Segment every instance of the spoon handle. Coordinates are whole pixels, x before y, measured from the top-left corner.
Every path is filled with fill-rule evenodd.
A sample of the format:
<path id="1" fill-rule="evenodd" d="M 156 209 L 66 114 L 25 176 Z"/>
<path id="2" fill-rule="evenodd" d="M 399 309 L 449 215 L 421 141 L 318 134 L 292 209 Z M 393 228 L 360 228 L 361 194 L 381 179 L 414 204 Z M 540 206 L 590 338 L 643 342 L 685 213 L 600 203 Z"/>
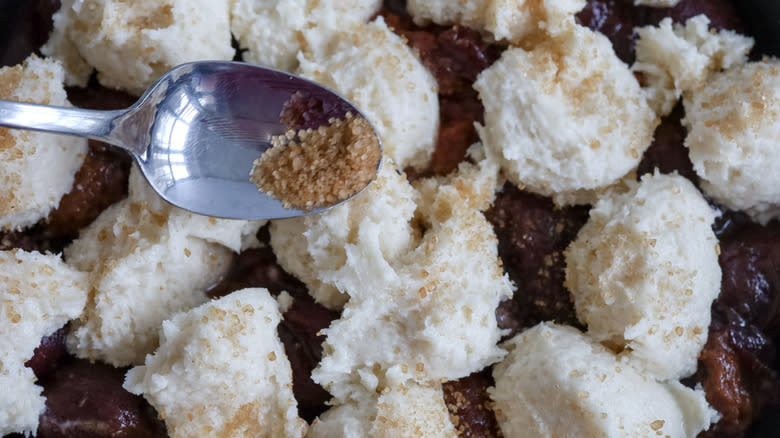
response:
<path id="1" fill-rule="evenodd" d="M 127 110 L 101 111 L 26 103 L 6 100 L 0 100 L 0 126 L 11 128 L 23 129 L 85 137 L 102 141 L 113 144 L 122 143 L 115 137 L 115 121 L 127 112 Z"/>

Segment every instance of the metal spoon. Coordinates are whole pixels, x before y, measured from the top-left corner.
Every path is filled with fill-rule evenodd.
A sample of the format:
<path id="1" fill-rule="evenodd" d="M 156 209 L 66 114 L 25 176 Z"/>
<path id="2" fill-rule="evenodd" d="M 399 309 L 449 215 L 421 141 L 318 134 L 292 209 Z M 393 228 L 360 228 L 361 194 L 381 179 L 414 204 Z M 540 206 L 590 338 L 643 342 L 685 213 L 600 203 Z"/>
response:
<path id="1" fill-rule="evenodd" d="M 184 64 L 173 68 L 154 83 L 133 106 L 125 110 L 103 111 L 57 107 L 0 100 L 0 126 L 88 137 L 121 147 L 133 155 L 147 180 L 163 199 L 181 208 L 197 213 L 217 217 L 241 219 L 276 219 L 319 213 L 333 206 L 305 211 L 284 208 L 281 202 L 260 192 L 249 177 L 253 162 L 269 147 L 270 137 L 285 133 L 288 129 L 279 119 L 285 103 L 296 93 L 360 114 L 359 110 L 336 93 L 310 81 L 279 71 L 239 62 L 206 61 Z"/>

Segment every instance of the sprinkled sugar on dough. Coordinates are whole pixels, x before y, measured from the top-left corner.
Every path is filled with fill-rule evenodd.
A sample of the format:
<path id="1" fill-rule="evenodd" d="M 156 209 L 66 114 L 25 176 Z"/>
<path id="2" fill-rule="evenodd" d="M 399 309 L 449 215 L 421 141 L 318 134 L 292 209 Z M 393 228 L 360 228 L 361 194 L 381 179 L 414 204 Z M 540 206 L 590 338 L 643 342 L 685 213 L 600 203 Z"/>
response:
<path id="1" fill-rule="evenodd" d="M 689 131 L 685 141 L 696 172 L 702 179 L 701 189 L 718 202 L 733 210 L 743 210 L 755 220 L 764 224 L 773 218 L 780 217 L 780 113 L 780 61 L 772 59 L 762 62 L 745 64 L 714 75 L 708 82 L 684 97 L 686 116 L 683 122 Z"/>
<path id="2" fill-rule="evenodd" d="M 234 57 L 229 26 L 228 0 L 136 0 L 131 2 L 120 0 L 64 0 L 60 10 L 54 15 L 54 29 L 49 41 L 42 49 L 43 53 L 62 60 L 68 73 L 67 80 L 68 85 L 85 86 L 93 67 L 98 71 L 98 78 L 103 85 L 128 91 L 140 95 L 159 77 L 174 66 L 196 60 L 230 60 Z"/>
<path id="3" fill-rule="evenodd" d="M 52 209 L 57 207 L 63 195 L 71 190 L 75 174 L 81 165 L 87 150 L 87 139 L 28 131 L 0 128 L 0 213 L 0 229 L 20 229 L 34 224 L 47 216 Z M 0 99 L 64 106 L 70 106 L 63 87 L 64 71 L 57 61 L 39 58 L 33 55 L 20 65 L 0 68 Z"/>
<path id="4" fill-rule="evenodd" d="M 714 211 L 690 181 L 678 175 L 660 175 L 645 175 L 640 183 L 634 182 L 626 193 L 608 194 L 600 199 L 590 212 L 590 218 L 566 252 L 566 283 L 572 294 L 578 318 L 588 326 L 588 334 L 598 341 L 606 342 L 623 351 L 622 355 L 639 369 L 662 380 L 685 378 L 696 370 L 698 355 L 707 339 L 711 304 L 720 292 L 721 271 L 718 262 L 718 243 L 711 227 L 715 217 Z"/>
<path id="5" fill-rule="evenodd" d="M 476 83 L 488 113 L 479 135 L 487 147 L 475 146 L 454 175 L 410 181 L 396 169 L 425 166 L 436 142 L 439 112 L 436 82 L 417 57 L 380 19 L 367 24 L 381 0 L 246 0 L 192 1 L 65 0 L 47 50 L 65 63 L 67 83 L 83 83 L 96 66 L 103 84 L 137 92 L 144 77 L 156 78 L 177 55 L 231 58 L 227 19 L 248 61 L 302 73 L 340 91 L 357 104 L 377 126 L 389 154 L 376 182 L 353 201 L 319 216 L 273 222 L 271 243 L 282 267 L 302 280 L 318 302 L 343 313 L 319 335 L 325 337 L 324 356 L 313 377 L 334 395 L 330 407 L 310 428 L 309 437 L 456 436 L 440 383 L 495 365 L 494 410 L 505 435 L 576 436 L 694 436 L 717 419 L 700 390 L 657 381 L 689 374 L 707 331 L 718 250 L 710 228 L 713 213 L 692 186 L 678 177 L 653 175 L 636 184 L 633 170 L 651 139 L 657 116 L 684 95 L 693 163 L 707 171 L 727 169 L 726 187 L 702 177 L 705 190 L 726 190 L 728 202 L 746 202 L 745 210 L 763 222 L 780 214 L 780 201 L 744 177 L 776 175 L 768 140 L 778 135 L 754 120 L 759 111 L 740 103 L 774 99 L 777 72 L 742 70 L 750 40 L 729 32 L 709 33 L 705 17 L 644 29 L 636 71 L 644 74 L 644 91 L 601 36 L 574 24 L 574 14 L 586 3 L 582 0 L 525 0 L 407 1 L 416 21 L 471 25 L 484 33 L 486 44 L 495 39 L 516 45 Z M 135 364 L 125 387 L 146 397 L 165 419 L 171 436 L 303 435 L 308 428 L 297 415 L 289 365 L 276 331 L 281 311 L 294 310 L 290 294 L 279 294 L 278 306 L 265 290 L 241 291 L 209 303 L 203 291 L 225 272 L 233 253 L 253 245 L 259 224 L 194 216 L 166 205 L 133 170 L 128 198 L 105 211 L 66 252 L 70 272 L 81 279 L 81 318 L 73 322 L 68 346 L 75 355 L 119 365 Z M 578 316 L 591 327 L 587 334 L 545 323 L 500 346 L 495 313 L 498 302 L 512 295 L 512 286 L 501 267 L 491 226 L 482 215 L 497 190 L 499 163 L 508 179 L 526 189 L 552 197 L 558 205 L 598 202 L 582 245 L 582 253 L 632 227 L 649 234 L 627 232 L 622 253 L 631 259 L 610 265 L 617 271 L 640 259 L 652 268 L 636 292 L 624 287 L 616 298 L 609 288 L 584 288 L 573 295 L 581 301 L 606 300 L 623 315 L 643 314 L 640 322 L 605 316 L 606 306 L 578 306 Z M 24 367 L 21 389 L 33 395 L 18 417 L 31 424 L 43 401 Z M 588 273 L 603 272 L 598 255 L 586 254 L 568 268 Z M 648 296 L 670 263 L 676 269 L 664 280 L 692 286 L 676 295 L 667 284 Z M 742 157 L 729 148 L 753 141 L 770 154 Z M 735 143 L 718 151 L 702 150 L 715 134 Z M 713 95 L 702 84 L 740 70 Z M 118 18 L 132 21 L 97 33 L 100 24 Z M 58 324 L 79 314 L 75 306 L 65 306 Z M 666 6 L 675 0 L 635 0 L 638 5 Z M 5 341 L 24 343 L 31 352 L 37 335 Z M 658 227 L 662 211 L 676 219 Z M 89 58 L 92 43 L 101 59 Z M 20 399 L 12 392 L 12 414 Z"/>
<path id="6" fill-rule="evenodd" d="M 476 146 L 471 154 L 478 164 L 462 164 L 459 172 L 446 178 L 421 180 L 414 188 L 386 161 L 377 181 L 352 201 L 318 216 L 273 222 L 271 231 L 273 247 L 281 262 L 294 273 L 305 275 L 307 283 L 316 285 L 315 297 L 335 308 L 349 298 L 341 318 L 327 328 L 324 358 L 314 377 L 342 402 L 353 399 L 355 394 L 385 388 L 395 388 L 406 381 L 437 382 L 441 378 L 457 378 L 478 370 L 501 357 L 502 351 L 494 346 L 500 335 L 495 319 L 495 309 L 499 301 L 511 294 L 511 286 L 498 263 L 495 237 L 490 226 L 479 211 L 489 206 L 496 186 L 497 165 Z M 355 329 L 372 342 L 354 342 Z M 414 230 L 420 226 L 427 228 L 426 232 Z"/>
<path id="7" fill-rule="evenodd" d="M 292 71 L 298 66 L 297 53 L 312 45 L 317 45 L 328 39 L 330 35 L 350 24 L 365 23 L 381 7 L 381 0 L 237 0 L 232 2 L 230 27 L 241 47 L 248 49 L 242 54 L 245 61 L 275 68 L 286 71 Z"/>
<path id="8" fill-rule="evenodd" d="M 0 349 L 3 353 L 0 366 L 0 434 L 21 433 L 34 433 L 37 429 L 40 414 L 46 409 L 41 387 L 35 384 L 36 378 L 31 368 L 25 366 L 43 337 L 51 334 L 63 326 L 66 322 L 80 314 L 86 302 L 87 296 L 86 275 L 70 268 L 57 256 L 19 250 L 0 251 L 0 327 L 2 331 L 0 338 Z"/>
<path id="9" fill-rule="evenodd" d="M 440 0 L 408 0 L 407 5 L 409 12 L 418 24 L 424 24 L 430 21 L 440 24 L 460 24 L 488 32 L 497 40 L 507 40 L 515 43 L 539 33 L 555 35 L 574 23 L 574 15 L 586 5 L 585 0 L 466 0 L 462 1 Z"/>
<path id="10" fill-rule="evenodd" d="M 430 73 L 400 37 L 392 32 L 380 17 L 372 23 L 355 25 L 333 34 L 327 42 L 310 48 L 299 55 L 300 66 L 298 74 L 332 88 L 341 93 L 357 107 L 376 128 L 382 141 L 384 153 L 395 161 L 399 168 L 413 167 L 423 167 L 429 160 L 434 147 L 439 125 L 439 109 L 436 82 Z"/>
<path id="11" fill-rule="evenodd" d="M 157 345 L 157 329 L 162 321 L 173 312 L 190 309 L 206 301 L 205 290 L 216 282 L 227 269 L 232 258 L 231 251 L 239 251 L 250 243 L 259 226 L 258 222 L 217 219 L 192 214 L 165 203 L 148 185 L 136 167 L 131 172 L 129 198 L 105 210 L 65 251 L 68 264 L 89 274 L 90 292 L 89 304 L 80 319 L 74 322 L 68 341 L 69 347 L 77 356 L 121 366 L 141 363 L 146 354 L 152 352 Z"/>
<path id="12" fill-rule="evenodd" d="M 612 184 L 637 166 L 645 149 L 650 145 L 658 122 L 653 111 L 648 105 L 636 79 L 625 64 L 618 59 L 608 39 L 601 34 L 579 26 L 572 26 L 569 31 L 557 37 L 545 40 L 528 51 L 521 48 L 509 48 L 495 64 L 481 73 L 474 85 L 485 107 L 485 124 L 477 128 L 486 148 L 499 157 L 504 175 L 517 186 L 545 196 L 559 195 L 584 189 L 598 189 Z"/>
<path id="13" fill-rule="evenodd" d="M 495 387 L 489 390 L 500 427 L 506 437 L 532 436 L 642 438 L 668 437 L 679 438 L 693 437 L 717 420 L 717 413 L 708 406 L 703 391 L 690 389 L 677 382 L 660 383 L 640 373 L 619 361 L 612 352 L 572 327 L 547 323 L 542 323 L 519 334 L 504 344 L 509 353 L 505 360 L 494 367 Z"/>
<path id="14" fill-rule="evenodd" d="M 387 390 L 379 394 L 362 393 L 359 400 L 333 407 L 323 415 L 312 425 L 308 438 L 361 438 L 365 437 L 378 438 L 412 437 L 427 438 L 454 438 L 458 436 L 444 401 L 441 385 L 437 383 L 427 386 L 409 383 L 392 390 Z"/>
<path id="15" fill-rule="evenodd" d="M 310 0 L 235 0 L 230 7 L 230 28 L 239 43 L 240 47 L 247 49 L 242 55 L 245 61 L 286 71 L 292 71 L 297 65 L 296 56 L 302 45 L 301 31 L 308 26 L 308 16 L 306 5 Z"/>
<path id="16" fill-rule="evenodd" d="M 392 276 L 392 270 L 387 264 L 387 260 L 393 260 L 410 250 L 415 243 L 414 232 L 411 222 L 416 208 L 417 194 L 404 175 L 398 172 L 392 160 L 385 159 L 376 180 L 354 199 L 319 215 L 275 221 L 271 223 L 271 243 L 280 264 L 289 272 L 295 275 L 303 281 L 316 301 L 332 309 L 340 309 L 349 297 L 339 291 L 333 282 L 324 279 L 348 263 L 345 249 L 347 245 L 361 245 L 363 259 L 371 261 L 373 275 Z"/>
<path id="17" fill-rule="evenodd" d="M 702 86 L 711 74 L 746 62 L 748 53 L 754 44 L 753 38 L 742 36 L 732 31 L 710 32 L 709 27 L 710 20 L 704 15 L 699 15 L 690 19 L 684 24 L 673 24 L 671 18 L 665 18 L 657 25 L 638 28 L 638 39 L 636 43 L 637 61 L 632 68 L 644 75 L 645 90 L 650 104 L 660 117 L 670 113 L 684 92 Z"/>
<path id="18" fill-rule="evenodd" d="M 257 437 L 302 437 L 306 430 L 306 422 L 298 417 L 297 404 L 292 392 L 292 370 L 276 331 L 281 318 L 276 302 L 265 289 L 244 289 L 186 312 L 179 313 L 162 323 L 160 334 L 161 343 L 155 353 L 147 356 L 144 365 L 133 368 L 127 375 L 124 387 L 134 393 L 143 395 L 157 410 L 165 421 L 170 435 L 179 438 L 214 437 L 248 438 Z"/>
<path id="19" fill-rule="evenodd" d="M 496 165 L 486 159 L 478 164 L 463 163 L 459 171 L 444 179 L 421 181 L 416 187 L 421 196 L 415 220 L 425 229 L 410 251 L 390 260 L 384 260 L 374 253 L 376 245 L 372 243 L 379 235 L 361 235 L 356 244 L 345 244 L 346 263 L 335 271 L 322 273 L 323 280 L 331 282 L 350 297 L 339 319 L 323 332 L 326 336 L 322 360 L 313 373 L 313 379 L 325 387 L 338 400 L 349 400 L 356 393 L 394 388 L 408 380 L 423 384 L 463 377 L 500 359 L 504 352 L 495 345 L 502 333 L 497 326 L 495 310 L 499 302 L 512 294 L 512 287 L 498 260 L 496 238 L 490 225 L 480 211 L 490 205 L 495 187 Z M 360 333 L 368 342 L 355 342 L 355 333 Z"/>

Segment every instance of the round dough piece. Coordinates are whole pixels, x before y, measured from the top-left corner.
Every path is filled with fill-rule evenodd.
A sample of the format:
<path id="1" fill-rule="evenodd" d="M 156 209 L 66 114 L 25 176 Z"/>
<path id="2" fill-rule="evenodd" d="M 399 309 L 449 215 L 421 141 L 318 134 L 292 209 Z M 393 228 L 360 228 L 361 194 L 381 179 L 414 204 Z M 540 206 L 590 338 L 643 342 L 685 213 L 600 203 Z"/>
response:
<path id="1" fill-rule="evenodd" d="M 678 175 L 645 175 L 641 183 L 634 182 L 627 193 L 608 195 L 598 201 L 590 213 L 590 218 L 566 252 L 566 282 L 572 293 L 578 318 L 588 325 L 589 336 L 623 350 L 622 354 L 637 367 L 662 380 L 686 377 L 696 370 L 697 358 L 707 338 L 711 304 L 720 292 L 721 271 L 718 262 L 717 240 L 711 228 L 715 213 L 695 187 L 686 179 Z"/>
<path id="2" fill-rule="evenodd" d="M 71 190 L 77 172 L 83 163 L 87 150 L 87 140 L 82 138 L 30 131 L 0 128 L 0 216 L 0 229 L 21 229 L 32 225 L 48 216 L 51 211 L 58 206 L 63 196 Z M 64 73 L 61 63 L 50 59 L 42 59 L 33 55 L 20 65 L 0 68 L 0 99 L 70 107 L 63 85 Z"/>
<path id="3" fill-rule="evenodd" d="M 715 200 L 730 209 L 743 210 L 758 222 L 765 223 L 780 216 L 780 132 L 780 61 L 772 60 L 767 62 L 748 63 L 715 75 L 703 86 L 686 95 L 684 101 L 686 115 L 684 122 L 689 131 L 685 142 L 696 172 L 702 179 L 701 188 Z"/>
<path id="4" fill-rule="evenodd" d="M 344 22 L 357 23 L 366 22 L 381 6 L 381 0 L 235 0 L 231 6 L 231 30 L 242 48 L 247 49 L 243 54 L 244 61 L 292 72 L 299 65 L 296 57 L 299 51 L 309 46 L 310 41 L 315 44 L 344 28 Z"/>
<path id="5" fill-rule="evenodd" d="M 474 86 L 485 105 L 485 124 L 478 130 L 485 147 L 499 157 L 503 172 L 513 183 L 530 191 L 547 196 L 608 186 L 637 166 L 645 149 L 650 145 L 657 122 L 655 114 L 649 106 L 637 81 L 626 65 L 617 58 L 608 39 L 603 35 L 575 25 L 570 32 L 557 38 L 546 40 L 529 51 L 519 47 L 507 50 L 499 61 L 480 74 Z"/>
<path id="6" fill-rule="evenodd" d="M 236 52 L 231 45 L 228 2 L 224 0 L 65 0 L 54 18 L 54 29 L 49 41 L 42 50 L 46 54 L 62 60 L 69 74 L 69 84 L 85 85 L 93 66 L 98 72 L 98 78 L 102 85 L 123 90 L 139 95 L 164 73 L 179 64 L 200 60 L 231 60 Z"/>
<path id="7" fill-rule="evenodd" d="M 660 383 L 619 362 L 610 351 L 575 329 L 567 326 L 542 323 L 519 334 L 503 345 L 511 351 L 505 360 L 494 367 L 495 388 L 488 389 L 491 396 L 499 425 L 505 437 L 606 437 L 619 438 L 652 437 L 693 437 L 710 425 L 718 414 L 707 405 L 704 392 L 685 387 L 678 382 Z"/>

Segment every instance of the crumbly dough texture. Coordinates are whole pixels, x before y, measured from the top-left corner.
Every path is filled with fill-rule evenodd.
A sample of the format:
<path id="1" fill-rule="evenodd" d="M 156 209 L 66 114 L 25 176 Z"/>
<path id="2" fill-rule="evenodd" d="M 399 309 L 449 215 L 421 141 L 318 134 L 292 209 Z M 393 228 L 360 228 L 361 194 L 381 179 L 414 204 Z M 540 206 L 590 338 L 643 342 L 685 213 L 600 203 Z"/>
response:
<path id="1" fill-rule="evenodd" d="M 774 218 L 780 217 L 780 105 L 780 60 L 770 59 L 763 62 L 750 63 L 734 67 L 724 72 L 713 75 L 710 80 L 684 97 L 685 115 L 684 124 L 689 130 L 685 142 L 696 173 L 702 178 L 701 189 L 719 203 L 731 209 L 745 211 L 755 220 L 764 224 Z"/>
<path id="2" fill-rule="evenodd" d="M 353 200 L 319 215 L 272 221 L 270 231 L 271 243 L 279 262 L 285 269 L 303 281 L 316 301 L 332 309 L 341 309 L 349 297 L 337 289 L 332 279 L 348 261 L 345 249 L 348 245 L 361 245 L 363 261 L 377 267 L 371 271 L 376 272 L 387 264 L 386 260 L 393 260 L 410 250 L 415 243 L 414 232 L 411 222 L 416 208 L 417 194 L 404 175 L 398 172 L 392 160 L 385 159 L 376 180 Z"/>
<path id="3" fill-rule="evenodd" d="M 443 0 L 408 0 L 407 5 L 408 11 L 417 24 L 423 25 L 431 21 L 443 25 L 460 24 L 487 32 L 496 40 L 505 40 L 515 43 L 531 38 L 536 38 L 537 34 L 556 35 L 574 23 L 574 15 L 586 5 L 585 0 L 465 0 L 461 1 Z"/>
<path id="4" fill-rule="evenodd" d="M 322 126 L 317 129 L 291 130 L 284 135 L 272 137 L 272 147 L 254 162 L 250 177 L 260 191 L 281 201 L 284 207 L 308 210 L 327 207 L 343 201 L 356 194 L 375 178 L 382 154 L 380 144 L 370 124 L 365 118 L 348 113 L 344 119 L 330 119 L 327 126 Z"/>
<path id="5" fill-rule="evenodd" d="M 518 48 L 509 48 L 497 62 L 480 74 L 474 86 L 485 106 L 485 123 L 477 128 L 485 147 L 500 158 L 502 169 L 507 178 L 521 188 L 547 196 L 585 189 L 597 189 L 612 184 L 638 165 L 643 153 L 651 143 L 658 120 L 646 100 L 636 79 L 626 65 L 619 61 L 607 37 L 580 26 L 572 26 L 567 32 L 555 38 L 546 39 L 529 50 Z"/>
<path id="6" fill-rule="evenodd" d="M 60 9 L 54 16 L 54 29 L 48 42 L 42 49 L 43 53 L 62 60 L 68 73 L 68 85 L 85 86 L 93 67 L 98 71 L 98 78 L 103 85 L 124 90 L 139 95 L 164 73 L 176 65 L 197 60 L 232 60 L 235 51 L 232 47 L 229 23 L 229 0 L 137 0 L 130 2 L 122 0 L 64 0 Z"/>
<path id="7" fill-rule="evenodd" d="M 388 389 L 380 394 L 366 394 L 361 400 L 351 402 L 334 407 L 318 418 L 311 428 L 306 438 L 386 438 L 407 437 L 430 438 L 454 438 L 458 436 L 444 401 L 441 384 L 423 385 L 409 383 L 392 390 Z"/>
<path id="8" fill-rule="evenodd" d="M 358 108 L 376 128 L 381 138 L 385 154 L 394 160 L 400 168 L 424 166 L 429 160 L 434 148 L 439 125 L 439 109 L 436 83 L 432 75 L 400 37 L 392 32 L 381 17 L 368 24 L 357 24 L 333 34 L 326 43 L 312 47 L 298 55 L 300 66 L 297 73 L 340 92 Z"/>
<path id="9" fill-rule="evenodd" d="M 689 180 L 676 174 L 664 175 L 656 173 L 645 175 L 640 183 L 632 183 L 628 192 L 608 195 L 600 199 L 591 210 L 589 220 L 566 251 L 566 283 L 571 291 L 578 318 L 588 326 L 588 334 L 597 340 L 625 350 L 621 354 L 636 367 L 661 380 L 685 378 L 696 370 L 698 355 L 707 339 L 711 304 L 720 293 L 721 271 L 718 262 L 718 241 L 711 229 L 716 213 Z"/>
<path id="10" fill-rule="evenodd" d="M 389 272 L 388 261 L 398 259 L 419 244 L 419 232 L 413 224 L 418 205 L 422 205 L 420 194 L 408 181 L 405 174 L 399 172 L 391 159 L 385 159 L 375 182 L 353 200 L 319 215 L 273 221 L 270 225 L 271 243 L 280 264 L 288 271 L 301 279 L 318 302 L 332 309 L 341 309 L 349 297 L 334 286 L 347 271 L 340 272 L 349 262 L 344 247 L 360 245 L 363 259 L 372 269 L 375 274 Z M 479 175 L 488 183 L 474 185 L 483 190 L 483 199 L 492 195 L 487 195 L 495 181 L 494 167 L 484 166 L 485 171 Z M 426 186 L 435 188 L 435 179 Z"/>
<path id="11" fill-rule="evenodd" d="M 47 216 L 59 203 L 63 195 L 71 190 L 75 174 L 81 165 L 87 150 L 87 140 L 75 137 L 0 128 L 0 225 L 0 229 L 20 229 L 34 224 Z M 61 106 L 70 106 L 63 87 L 64 71 L 57 61 L 39 58 L 33 55 L 18 66 L 0 68 L 0 99 Z"/>
<path id="12" fill-rule="evenodd" d="M 678 438 L 693 437 L 717 420 L 717 413 L 709 407 L 702 389 L 691 390 L 678 382 L 660 383 L 623 364 L 606 348 L 573 328 L 549 323 L 542 323 L 519 334 L 504 344 L 510 352 L 504 361 L 494 366 L 495 387 L 489 389 L 499 424 L 505 437 L 529 436 L 651 438 L 662 436 Z"/>
<path id="13" fill-rule="evenodd" d="M 281 265 L 304 282 L 318 302 L 343 313 L 323 332 L 323 357 L 312 378 L 332 393 L 331 407 L 308 430 L 311 437 L 457 436 L 440 388 L 443 381 L 459 378 L 495 363 L 494 409 L 504 436 L 694 436 L 718 419 L 699 388 L 691 390 L 675 380 L 693 371 L 710 322 L 709 308 L 719 289 L 718 246 L 710 227 L 715 214 L 687 179 L 655 174 L 634 183 L 632 176 L 659 120 L 683 94 L 690 134 L 686 142 L 704 190 L 724 206 L 745 210 L 761 223 L 780 215 L 779 120 L 780 61 L 744 64 L 753 40 L 728 32 L 710 33 L 706 17 L 640 29 L 636 70 L 644 75 L 646 90 L 616 56 L 607 38 L 575 24 L 574 15 L 587 3 L 583 0 L 408 0 L 408 8 L 417 23 L 466 24 L 514 45 L 474 83 L 487 110 L 478 143 L 453 175 L 410 182 L 397 169 L 423 166 L 430 160 L 440 123 L 436 81 L 414 51 L 379 18 L 369 22 L 382 0 L 64 0 L 44 52 L 59 61 L 30 58 L 23 67 L 0 70 L 0 97 L 67 106 L 62 83 L 84 86 L 95 68 L 101 84 L 139 94 L 173 65 L 200 59 L 232 59 L 231 29 L 247 61 L 295 72 L 340 91 L 360 108 L 379 131 L 387 156 L 376 182 L 354 200 L 321 215 L 273 222 L 270 241 Z M 275 329 L 292 298 L 284 292 L 275 301 L 265 289 L 246 289 L 209 303 L 204 291 L 226 271 L 233 253 L 254 245 L 261 222 L 221 220 L 193 215 L 162 202 L 134 167 L 127 199 L 107 209 L 65 252 L 66 265 L 57 256 L 0 251 L 0 326 L 8 330 L 0 341 L 0 387 L 13 388 L 0 397 L 0 433 L 33 432 L 45 403 L 31 370 L 23 366 L 43 337 L 74 318 L 67 346 L 75 355 L 120 366 L 139 365 L 128 373 L 125 388 L 146 397 L 166 421 L 171 436 L 304 436 L 308 426 L 298 417 L 290 366 Z M 501 267 L 494 231 L 481 212 L 490 207 L 501 171 L 514 184 L 564 204 L 597 201 L 587 225 L 567 252 L 567 284 L 572 291 L 577 312 L 589 333 L 544 322 L 501 345 L 495 312 L 500 301 L 511 297 L 513 286 Z M 86 150 L 86 141 L 0 129 L 0 182 L 19 189 L 0 195 L 0 228 L 21 228 L 44 218 L 69 188 Z M 677 0 L 635 0 L 637 4 L 667 7 Z"/>
<path id="14" fill-rule="evenodd" d="M 355 399 L 356 394 L 395 388 L 408 381 L 424 384 L 463 377 L 501 359 L 503 351 L 495 345 L 501 336 L 495 317 L 495 310 L 501 300 L 511 296 L 512 286 L 501 268 L 497 253 L 497 242 L 491 226 L 479 211 L 488 207 L 495 189 L 497 166 L 486 159 L 478 164 L 462 164 L 459 172 L 443 179 L 422 181 L 416 187 L 420 197 L 415 219 L 419 231 L 411 249 L 394 259 L 383 259 L 376 241 L 383 238 L 381 233 L 365 234 L 362 228 L 356 243 L 344 245 L 345 263 L 336 270 L 320 275 L 350 297 L 340 317 L 324 331 L 323 359 L 313 373 L 313 379 L 325 387 L 339 401 Z"/>
<path id="15" fill-rule="evenodd" d="M 230 27 L 243 51 L 244 61 L 292 72 L 298 65 L 297 54 L 311 45 L 321 44 L 333 34 L 347 26 L 366 22 L 381 6 L 381 0 L 234 0 L 230 7 L 231 16 Z"/>
<path id="16" fill-rule="evenodd" d="M 151 189 L 135 166 L 131 172 L 129 197 L 105 210 L 64 252 L 69 265 L 89 274 L 90 292 L 89 304 L 80 319 L 74 322 L 68 341 L 69 349 L 78 356 L 119 366 L 143 363 L 144 356 L 157 347 L 157 330 L 163 320 L 173 312 L 190 309 L 206 301 L 205 290 L 216 282 L 227 269 L 232 258 L 231 251 L 239 251 L 250 244 L 261 223 L 253 221 L 235 221 L 195 215 L 167 204 Z"/>
<path id="17" fill-rule="evenodd" d="M 15 433 L 34 434 L 38 427 L 39 415 L 45 410 L 45 399 L 41 394 L 43 389 L 35 384 L 36 378 L 32 369 L 25 366 L 44 336 L 50 335 L 81 313 L 87 298 L 87 288 L 86 275 L 70 268 L 57 256 L 19 250 L 0 251 L 0 327 L 2 331 L 0 338 L 0 350 L 2 354 L 0 365 L 0 435 Z"/>
<path id="18" fill-rule="evenodd" d="M 754 44 L 753 38 L 742 36 L 733 31 L 723 30 L 712 33 L 709 28 L 710 19 L 703 15 L 699 15 L 690 19 L 684 24 L 673 24 L 671 18 L 666 18 L 657 25 L 638 28 L 636 46 L 637 60 L 632 69 L 644 75 L 643 84 L 650 104 L 660 117 L 670 113 L 684 92 L 706 85 L 705 81 L 711 74 L 746 62 L 748 53 Z"/>
<path id="19" fill-rule="evenodd" d="M 297 403 L 292 392 L 292 371 L 276 329 L 281 317 L 277 304 L 266 289 L 244 289 L 185 312 L 179 313 L 163 322 L 160 332 L 161 343 L 155 353 L 147 356 L 144 365 L 135 367 L 127 373 L 124 387 L 133 393 L 142 395 L 154 406 L 165 421 L 170 435 L 178 438 L 223 437 L 303 437 L 306 430 L 306 422 L 297 416 Z"/>

